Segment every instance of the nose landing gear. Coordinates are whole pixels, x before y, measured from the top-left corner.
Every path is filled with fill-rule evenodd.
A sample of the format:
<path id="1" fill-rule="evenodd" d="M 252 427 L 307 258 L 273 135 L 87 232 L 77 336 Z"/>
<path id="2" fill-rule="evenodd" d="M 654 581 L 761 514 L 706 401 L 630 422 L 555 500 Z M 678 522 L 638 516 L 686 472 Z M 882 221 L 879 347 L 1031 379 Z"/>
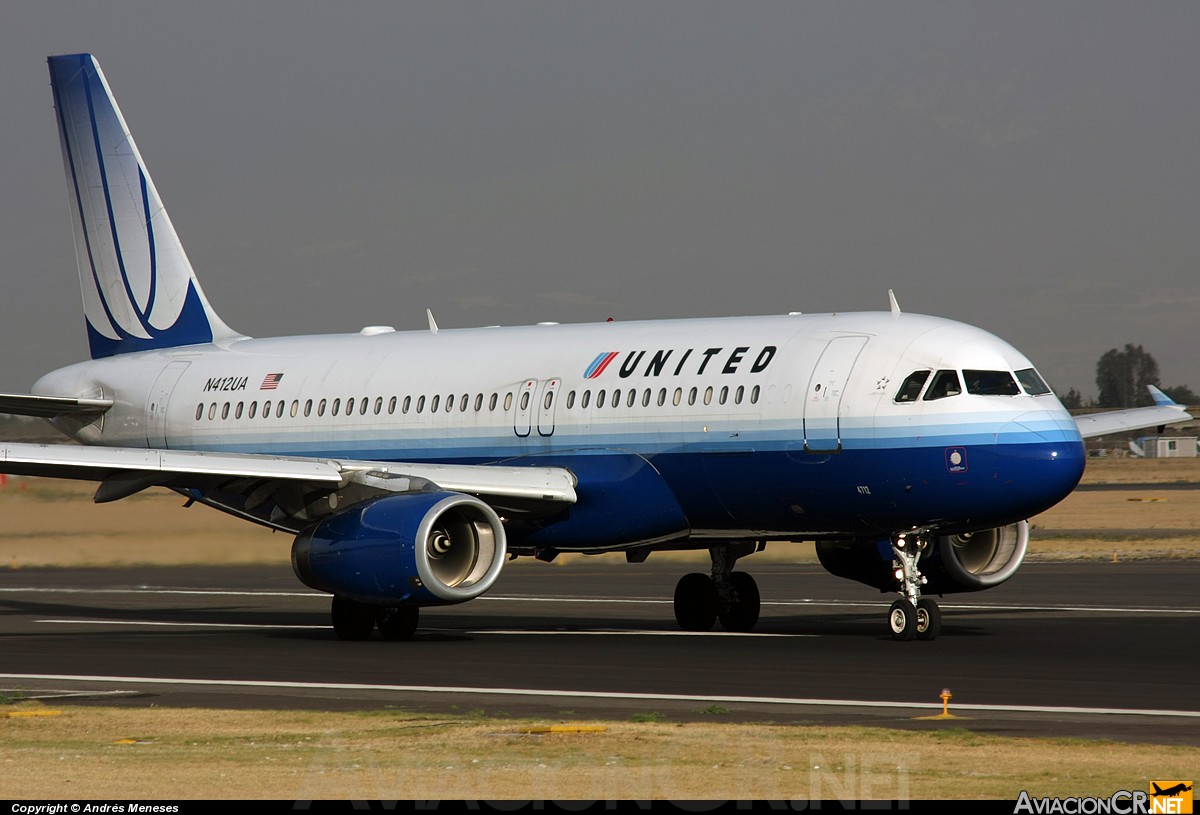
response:
<path id="1" fill-rule="evenodd" d="M 887 621 L 893 640 L 933 640 L 939 635 L 941 626 L 941 615 L 939 606 L 932 598 L 921 598 L 921 589 L 927 581 L 918 568 L 918 561 L 931 542 L 926 534 L 919 531 L 899 533 L 893 537 L 892 542 L 894 575 L 899 583 L 899 591 L 904 596 L 892 603 L 888 613 Z"/>

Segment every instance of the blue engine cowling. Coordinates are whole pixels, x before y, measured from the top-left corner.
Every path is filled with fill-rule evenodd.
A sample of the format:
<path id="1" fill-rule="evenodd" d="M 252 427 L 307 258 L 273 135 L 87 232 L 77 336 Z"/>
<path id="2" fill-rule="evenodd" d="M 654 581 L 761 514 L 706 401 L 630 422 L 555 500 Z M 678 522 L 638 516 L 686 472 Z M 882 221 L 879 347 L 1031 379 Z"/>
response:
<path id="1" fill-rule="evenodd" d="M 300 532 L 292 546 L 292 567 L 301 581 L 309 587 L 368 604 L 389 607 L 459 604 L 483 594 L 496 580 L 506 556 L 506 539 L 501 520 L 487 504 L 471 496 L 449 492 L 397 494 L 355 505 Z"/>
<path id="2" fill-rule="evenodd" d="M 1029 542 L 1028 521 L 1022 521 L 1005 526 L 966 534 L 936 536 L 917 564 L 927 580 L 922 592 L 929 594 L 946 594 L 984 590 L 999 585 L 1013 576 L 1024 560 Z M 897 591 L 899 584 L 894 575 L 893 556 L 889 540 L 840 539 L 817 541 L 816 551 L 822 566 L 832 574 L 872 586 L 884 592 Z"/>

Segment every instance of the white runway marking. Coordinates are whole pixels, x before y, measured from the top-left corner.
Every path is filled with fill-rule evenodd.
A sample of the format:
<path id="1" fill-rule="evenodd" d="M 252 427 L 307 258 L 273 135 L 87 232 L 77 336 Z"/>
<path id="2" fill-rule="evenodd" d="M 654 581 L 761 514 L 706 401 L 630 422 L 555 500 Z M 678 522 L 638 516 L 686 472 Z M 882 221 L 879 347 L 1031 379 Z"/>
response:
<path id="1" fill-rule="evenodd" d="M 814 634 L 785 634 L 742 632 L 712 631 L 699 632 L 671 630 L 613 629 L 514 630 L 482 630 L 459 631 L 455 629 L 423 629 L 458 633 L 465 633 L 478 635 L 551 636 L 599 635 L 604 636 L 686 636 L 783 638 L 806 637 L 819 637 Z"/>
<path id="2" fill-rule="evenodd" d="M 318 626 L 314 625 L 289 625 L 188 622 L 178 621 L 161 621 L 91 618 L 93 619 L 40 619 L 35 622 L 49 624 L 86 625 L 159 627 L 167 627 L 174 628 L 185 627 L 219 629 L 231 628 L 238 629 L 269 629 L 274 630 L 285 629 L 289 630 L 296 629 L 327 629 L 331 627 L 327 625 Z"/>
<path id="3" fill-rule="evenodd" d="M 306 598 L 329 601 L 330 594 L 315 592 L 245 591 L 210 589 L 158 589 L 145 587 L 96 589 L 29 587 L 1 587 L 0 594 L 42 593 L 46 594 L 200 596 L 262 598 Z M 1134 607 L 1078 605 L 1016 605 L 989 603 L 943 603 L 939 604 L 944 611 L 964 610 L 1021 612 L 1124 613 L 1177 615 L 1200 615 L 1200 608 Z M 599 598 L 560 596 L 483 595 L 472 602 L 557 603 L 591 605 L 618 604 L 671 605 L 674 600 L 657 598 Z M 887 607 L 890 601 L 849 601 L 800 598 L 793 600 L 762 601 L 762 607 L 808 607 L 859 608 L 876 610 Z"/>
<path id="4" fill-rule="evenodd" d="M 328 683 L 240 680 L 213 680 L 176 678 L 0 673 L 0 680 L 28 681 L 75 682 L 213 687 L 390 692 L 557 698 L 593 698 L 611 700 L 652 701 L 676 701 L 692 703 L 759 704 L 812 707 L 862 708 L 919 711 L 941 711 L 942 704 L 892 701 L 837 699 L 606 692 L 542 689 Z M 1150 717 L 1176 717 L 1200 719 L 1200 711 L 1182 710 L 981 704 L 964 704 L 954 705 L 956 712 L 1023 713 L 1070 715 L 1112 715 Z"/>
<path id="5" fill-rule="evenodd" d="M 0 593 L 28 593 L 106 595 L 179 595 L 254 597 L 275 597 L 330 598 L 328 594 L 316 592 L 244 591 L 208 589 L 156 589 L 147 587 L 94 589 L 71 588 L 21 587 L 2 587 Z"/>

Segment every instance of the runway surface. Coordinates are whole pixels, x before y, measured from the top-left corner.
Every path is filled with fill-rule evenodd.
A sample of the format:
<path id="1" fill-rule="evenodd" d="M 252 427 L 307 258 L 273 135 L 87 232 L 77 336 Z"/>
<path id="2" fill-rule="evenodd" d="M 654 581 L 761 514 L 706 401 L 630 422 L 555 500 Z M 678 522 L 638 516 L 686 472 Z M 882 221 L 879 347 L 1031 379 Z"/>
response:
<path id="1" fill-rule="evenodd" d="M 962 727 L 993 734 L 1092 737 L 1152 743 L 1200 745 L 1199 560 L 1029 563 L 1010 582 L 988 592 L 943 597 L 944 626 L 936 642 L 894 642 L 887 635 L 883 618 L 892 597 L 831 576 L 815 564 L 741 561 L 759 582 L 764 605 L 754 634 L 687 634 L 676 629 L 671 604 L 674 583 L 687 566 L 652 558 L 642 565 L 512 563 L 489 594 L 466 605 L 427 609 L 411 642 L 341 642 L 328 625 L 329 598 L 302 586 L 287 567 L 0 570 L 0 688 L 5 693 L 82 702 L 257 708 L 369 709 L 379 707 L 573 718 L 618 718 L 654 712 L 670 720 L 761 721 L 921 728 Z M 941 689 L 950 688 L 952 721 L 923 718 L 942 712 Z"/>

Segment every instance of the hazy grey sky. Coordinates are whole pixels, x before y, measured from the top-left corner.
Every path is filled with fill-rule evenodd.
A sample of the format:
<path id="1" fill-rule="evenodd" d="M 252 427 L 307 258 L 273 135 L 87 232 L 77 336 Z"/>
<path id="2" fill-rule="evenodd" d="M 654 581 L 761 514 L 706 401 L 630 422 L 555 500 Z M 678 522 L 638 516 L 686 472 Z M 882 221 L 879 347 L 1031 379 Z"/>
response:
<path id="1" fill-rule="evenodd" d="M 1029 355 L 1056 388 L 1095 395 L 1095 362 L 1109 348 L 1139 343 L 1159 360 L 1164 385 L 1200 386 L 1193 331 L 1200 306 L 1200 57 L 1200 4 L 1193 2 L 294 2 L 18 2 L 6 2 L 0 20 L 0 342 L 0 390 L 23 391 L 44 371 L 87 356 L 62 166 L 45 61 L 49 54 L 92 51 L 104 70 L 211 302 L 230 326 L 251 336 L 352 331 L 370 323 L 422 329 L 429 306 L 442 326 L 885 309 L 891 287 L 905 310 L 961 319 L 1001 335 Z"/>

